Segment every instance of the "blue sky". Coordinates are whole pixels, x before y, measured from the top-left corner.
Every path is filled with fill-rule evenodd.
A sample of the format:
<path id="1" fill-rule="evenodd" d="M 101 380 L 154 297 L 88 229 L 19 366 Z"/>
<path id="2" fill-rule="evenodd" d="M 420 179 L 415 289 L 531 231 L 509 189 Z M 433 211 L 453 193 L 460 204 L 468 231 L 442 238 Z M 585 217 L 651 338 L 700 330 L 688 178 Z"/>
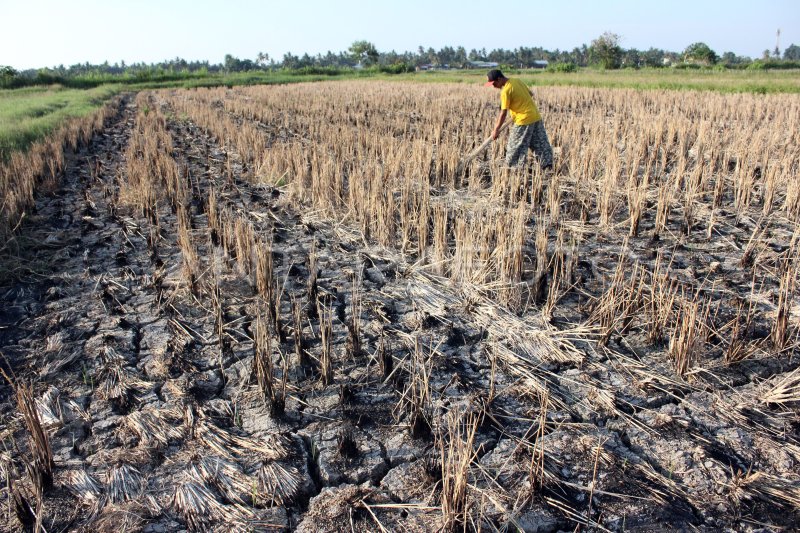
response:
<path id="1" fill-rule="evenodd" d="M 549 49 L 570 49 L 590 41 L 607 30 L 622 36 L 622 47 L 644 49 L 654 47 L 677 52 L 694 42 L 703 41 L 720 55 L 726 51 L 759 58 L 763 50 L 775 48 L 777 28 L 781 28 L 781 53 L 790 43 L 800 45 L 800 0 L 685 0 L 661 1 L 611 0 L 555 0 L 455 1 L 414 0 L 394 1 L 330 0 L 277 1 L 147 0 L 121 2 L 112 0 L 0 0 L 0 64 L 22 69 L 87 62 L 155 62 L 176 57 L 220 63 L 227 52 L 239 58 L 254 59 L 260 51 L 279 61 L 286 51 L 297 55 L 344 51 L 356 40 L 367 39 L 381 51 L 415 51 L 419 45 L 438 49 L 446 45 L 480 49 L 528 47 L 540 46 Z"/>

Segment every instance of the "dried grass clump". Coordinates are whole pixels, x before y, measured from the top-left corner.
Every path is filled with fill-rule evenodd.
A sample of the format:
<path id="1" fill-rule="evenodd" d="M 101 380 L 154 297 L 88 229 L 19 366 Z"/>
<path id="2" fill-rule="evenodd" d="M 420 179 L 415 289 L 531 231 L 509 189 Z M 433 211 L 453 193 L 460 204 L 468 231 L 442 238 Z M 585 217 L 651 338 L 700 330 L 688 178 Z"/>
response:
<path id="1" fill-rule="evenodd" d="M 264 395 L 265 400 L 270 401 L 272 400 L 274 392 L 273 382 L 274 378 L 270 339 L 268 328 L 260 310 L 256 315 L 254 331 L 254 347 L 253 372 Z"/>
<path id="2" fill-rule="evenodd" d="M 321 351 L 319 359 L 319 378 L 322 386 L 329 386 L 333 381 L 333 309 L 327 305 L 321 305 L 321 309 L 318 312 L 320 319 L 320 326 Z"/>
<path id="3" fill-rule="evenodd" d="M 283 438 L 277 435 L 271 435 L 264 438 L 250 438 L 241 436 L 219 427 L 204 418 L 196 422 L 195 434 L 204 445 L 220 457 L 231 459 L 241 458 L 248 459 L 260 458 L 266 461 L 271 461 L 285 459 L 288 455 L 288 450 Z"/>
<path id="4" fill-rule="evenodd" d="M 301 487 L 301 477 L 299 472 L 296 468 L 284 466 L 276 462 L 267 462 L 260 467 L 256 474 L 258 481 L 258 500 L 268 505 L 285 505 L 289 504 L 299 495 Z"/>
<path id="5" fill-rule="evenodd" d="M 656 260 L 650 282 L 647 286 L 646 300 L 644 312 L 646 323 L 645 327 L 648 342 L 654 345 L 663 343 L 667 338 L 668 327 L 672 322 L 676 306 L 680 300 L 679 284 L 669 276 L 669 269 L 664 264 L 663 258 L 660 254 Z"/>
<path id="6" fill-rule="evenodd" d="M 771 338 L 772 344 L 776 351 L 781 351 L 788 345 L 790 336 L 789 325 L 789 321 L 792 303 L 793 298 L 797 281 L 797 272 L 798 268 L 797 263 L 786 259 L 781 261 L 780 280 L 778 291 L 778 300 L 776 308 L 776 315 L 771 330 Z M 796 249 L 793 245 L 790 249 Z"/>
<path id="7" fill-rule="evenodd" d="M 744 500 L 759 499 L 769 504 L 781 506 L 793 510 L 800 508 L 800 480 L 785 477 L 781 477 L 760 472 L 750 472 L 744 473 L 738 472 L 733 476 L 730 488 L 732 500 L 737 504 Z"/>
<path id="8" fill-rule="evenodd" d="M 544 437 L 546 433 L 547 423 L 547 416 L 550 405 L 549 396 L 549 392 L 546 390 L 539 392 L 539 414 L 537 422 L 537 427 L 534 444 L 532 451 L 529 472 L 531 490 L 535 487 L 541 487 L 547 477 L 547 473 L 545 467 L 545 442 Z"/>
<path id="9" fill-rule="evenodd" d="M 255 285 L 258 294 L 268 302 L 272 302 L 275 298 L 272 292 L 274 289 L 274 278 L 275 280 L 272 252 L 272 243 L 258 242 L 255 246 Z"/>
<path id="10" fill-rule="evenodd" d="M 183 418 L 183 412 L 178 407 L 166 407 L 146 406 L 144 409 L 132 412 L 126 416 L 124 424 L 139 437 L 141 443 L 147 446 L 165 447 L 171 442 L 178 441 L 184 437 L 183 427 L 178 424 Z"/>
<path id="11" fill-rule="evenodd" d="M 144 390 L 150 387 L 150 383 L 144 381 L 138 378 L 138 374 L 126 366 L 126 359 L 110 346 L 106 346 L 101 353 L 101 366 L 99 370 L 99 384 L 95 392 L 99 399 L 112 402 L 120 406 L 126 406 L 131 400 L 134 392 Z"/>
<path id="12" fill-rule="evenodd" d="M 253 480 L 242 471 L 238 464 L 231 460 L 213 456 L 203 455 L 195 456 L 189 468 L 189 475 L 203 481 L 218 491 L 227 501 L 242 505 L 248 505 L 253 504 Z"/>
<path id="13" fill-rule="evenodd" d="M 192 531 L 210 531 L 215 524 L 225 524 L 225 527 L 235 530 L 247 530 L 249 526 L 249 519 L 253 519 L 253 513 L 248 508 L 241 505 L 224 505 L 218 501 L 213 493 L 205 484 L 194 481 L 188 481 L 177 487 L 172 499 L 171 505 L 184 519 Z"/>
<path id="14" fill-rule="evenodd" d="M 191 235 L 191 225 L 189 219 L 189 215 L 185 208 L 181 206 L 178 211 L 178 246 L 181 251 L 182 263 L 182 273 L 184 280 L 194 294 L 198 294 L 198 285 L 200 269 L 200 264 L 197 250 Z"/>
<path id="15" fill-rule="evenodd" d="M 479 421 L 474 413 L 464 413 L 454 410 L 447 413 L 442 430 L 437 436 L 437 446 L 441 459 L 442 470 L 441 489 L 441 503 L 443 518 L 443 529 L 448 530 L 466 529 L 467 525 L 475 503 L 470 495 L 471 469 L 472 463 L 475 458 L 474 442 Z"/>
<path id="16" fill-rule="evenodd" d="M 613 333 L 622 334 L 626 333 L 634 318 L 639 312 L 643 304 L 644 281 L 645 273 L 644 267 L 638 264 L 629 265 L 621 253 L 608 289 L 604 293 L 597 301 L 593 307 L 589 320 L 598 324 L 602 331 L 600 339 L 601 344 L 607 344 Z"/>
<path id="17" fill-rule="evenodd" d="M 764 394 L 759 397 L 760 401 L 765 404 L 793 404 L 800 401 L 800 368 L 798 368 L 788 374 L 784 377 L 772 388 Z"/>
<path id="18" fill-rule="evenodd" d="M 669 345 L 669 355 L 672 360 L 675 371 L 680 377 L 685 377 L 692 368 L 698 363 L 703 352 L 708 333 L 708 317 L 710 310 L 710 302 L 697 299 L 693 301 L 683 303 L 677 315 Z"/>
<path id="19" fill-rule="evenodd" d="M 40 398 L 35 398 L 36 407 L 40 420 L 45 428 L 50 429 L 61 427 L 63 425 L 61 408 L 60 393 L 59 389 L 51 385 Z"/>
<path id="20" fill-rule="evenodd" d="M 53 484 L 53 470 L 54 466 L 53 455 L 48 434 L 42 423 L 37 409 L 32 386 L 24 383 L 16 384 L 17 408 L 22 415 L 25 426 L 29 433 L 31 440 L 31 451 L 33 458 L 31 465 L 31 479 L 37 491 L 40 495 Z"/>
<path id="21" fill-rule="evenodd" d="M 388 379 L 392 374 L 394 369 L 394 359 L 390 350 L 383 331 L 382 330 L 376 349 L 375 357 L 378 361 L 379 367 L 384 381 Z"/>
<path id="22" fill-rule="evenodd" d="M 306 342 L 303 331 L 303 322 L 300 302 L 293 297 L 292 302 L 293 338 L 293 343 L 294 347 L 296 368 L 299 376 L 304 376 L 313 369 L 314 365 L 306 346 Z M 287 378 L 288 366 L 288 358 L 284 356 L 284 385 Z M 314 313 L 318 315 L 319 301 L 314 304 L 309 303 L 309 308 L 313 307 L 315 309 Z"/>
<path id="23" fill-rule="evenodd" d="M 254 333 L 254 354 L 252 371 L 255 375 L 260 389 L 272 415 L 278 417 L 282 416 L 285 408 L 287 377 L 287 371 L 285 357 L 284 360 L 283 377 L 280 383 L 276 383 L 275 369 L 273 361 L 271 340 L 266 320 L 259 307 L 256 317 Z"/>
<path id="24" fill-rule="evenodd" d="M 431 354 L 426 356 L 422 349 L 419 338 L 414 338 L 414 351 L 410 360 L 409 379 L 408 386 L 401 399 L 401 403 L 405 403 L 406 411 L 408 415 L 410 435 L 414 438 L 429 438 L 432 433 L 432 424 L 430 410 L 430 400 L 431 396 L 430 381 L 432 370 Z"/>
<path id="25" fill-rule="evenodd" d="M 106 480 L 107 486 L 106 493 L 113 504 L 136 499 L 141 495 L 146 487 L 146 481 L 140 471 L 131 465 L 126 464 L 122 464 L 110 468 L 106 475 Z"/>
<path id="26" fill-rule="evenodd" d="M 730 324 L 725 327 L 728 331 L 726 338 L 729 340 L 724 353 L 724 360 L 726 364 L 734 364 L 745 360 L 751 357 L 757 348 L 757 344 L 749 342 L 746 337 L 753 324 L 754 316 L 754 302 L 752 298 L 746 303 L 740 302 L 736 308 L 737 312 Z M 745 311 L 745 304 L 747 308 Z"/>
<path id="27" fill-rule="evenodd" d="M 65 475 L 65 486 L 80 500 L 85 504 L 92 505 L 99 503 L 102 495 L 102 489 L 98 481 L 83 469 L 79 468 L 68 471 Z"/>
<path id="28" fill-rule="evenodd" d="M 130 502 L 123 504 L 119 504 L 112 506 L 107 506 L 102 510 L 97 518 L 84 527 L 81 531 L 95 531 L 99 533 L 124 533 L 140 531 L 145 523 L 145 518 L 147 510 L 135 502 Z"/>
<path id="29" fill-rule="evenodd" d="M 347 331 L 346 352 L 349 357 L 353 359 L 359 358 L 362 354 L 362 336 L 360 323 L 361 321 L 361 301 L 359 287 L 359 280 L 357 276 L 354 276 L 351 295 L 351 304 L 350 319 L 347 324 Z"/>

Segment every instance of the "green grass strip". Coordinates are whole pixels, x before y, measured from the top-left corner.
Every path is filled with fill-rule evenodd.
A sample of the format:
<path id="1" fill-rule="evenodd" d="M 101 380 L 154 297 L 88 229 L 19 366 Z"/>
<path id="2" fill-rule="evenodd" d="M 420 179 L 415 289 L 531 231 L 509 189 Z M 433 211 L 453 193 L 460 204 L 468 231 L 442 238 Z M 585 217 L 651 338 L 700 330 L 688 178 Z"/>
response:
<path id="1" fill-rule="evenodd" d="M 121 90 L 120 85 L 106 85 L 89 90 L 65 89 L 59 86 L 37 87 L 0 91 L 0 160 L 6 160 L 13 151 L 25 150 L 34 142 L 45 137 L 69 119 L 87 116 L 97 109 L 110 98 Z"/>
<path id="2" fill-rule="evenodd" d="M 682 69 L 627 69 L 606 71 L 587 68 L 582 68 L 575 72 L 569 73 L 540 70 L 509 70 L 503 72 L 508 76 L 518 77 L 530 85 L 539 86 L 570 86 L 600 88 L 627 88 L 641 90 L 689 90 L 712 91 L 724 93 L 757 93 L 761 94 L 782 93 L 800 93 L 800 70 L 772 70 L 768 71 L 748 70 Z M 485 80 L 486 71 L 482 70 L 441 70 L 391 76 L 391 79 L 426 82 L 480 83 Z"/>

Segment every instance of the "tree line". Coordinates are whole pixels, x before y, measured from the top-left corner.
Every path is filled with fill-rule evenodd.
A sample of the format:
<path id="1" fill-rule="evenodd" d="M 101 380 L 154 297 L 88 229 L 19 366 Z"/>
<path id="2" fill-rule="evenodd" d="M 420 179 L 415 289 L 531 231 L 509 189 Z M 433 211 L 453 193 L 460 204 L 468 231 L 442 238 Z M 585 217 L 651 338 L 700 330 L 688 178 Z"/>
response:
<path id="1" fill-rule="evenodd" d="M 68 66 L 62 65 L 19 72 L 10 67 L 0 65 L 0 87 L 12 87 L 40 83 L 61 83 L 75 79 L 88 86 L 107 81 L 165 81 L 237 72 L 284 70 L 292 72 L 334 74 L 346 69 L 363 68 L 387 72 L 407 72 L 421 67 L 444 68 L 468 68 L 476 62 L 492 62 L 507 68 L 530 68 L 546 62 L 560 70 L 557 66 L 585 67 L 594 65 L 605 69 L 650 67 L 657 68 L 669 66 L 687 68 L 717 65 L 727 68 L 800 68 L 800 47 L 792 44 L 781 53 L 776 47 L 773 51 L 765 50 L 761 58 L 754 59 L 727 51 L 719 55 L 703 42 L 692 43 L 680 53 L 652 47 L 646 50 L 621 47 L 619 35 L 607 32 L 586 44 L 567 50 L 550 50 L 540 47 L 520 47 L 510 50 L 499 48 L 493 50 L 446 46 L 439 49 L 420 46 L 413 52 L 378 51 L 372 42 L 362 40 L 356 41 L 345 51 L 298 55 L 288 52 L 278 59 L 260 51 L 254 59 L 241 59 L 227 53 L 220 64 L 207 61 L 188 61 L 178 57 L 157 63 L 137 63 L 127 64 L 123 61 L 111 64 L 107 61 L 102 64 L 81 63 Z"/>

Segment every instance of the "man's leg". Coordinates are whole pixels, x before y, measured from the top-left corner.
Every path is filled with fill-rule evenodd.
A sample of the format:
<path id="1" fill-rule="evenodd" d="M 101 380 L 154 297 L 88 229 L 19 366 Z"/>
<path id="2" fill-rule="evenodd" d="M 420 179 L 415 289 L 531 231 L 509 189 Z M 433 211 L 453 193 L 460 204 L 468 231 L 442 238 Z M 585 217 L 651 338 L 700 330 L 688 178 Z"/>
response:
<path id="1" fill-rule="evenodd" d="M 514 125 L 511 129 L 507 145 L 505 162 L 507 167 L 518 168 L 523 166 L 525 162 L 528 148 L 530 144 L 531 134 L 530 125 L 526 126 L 520 126 Z"/>
<path id="2" fill-rule="evenodd" d="M 529 126 L 531 130 L 530 148 L 538 158 L 540 166 L 542 170 L 552 168 L 553 164 L 553 157 L 552 148 L 549 142 L 542 120 L 541 120 Z"/>

